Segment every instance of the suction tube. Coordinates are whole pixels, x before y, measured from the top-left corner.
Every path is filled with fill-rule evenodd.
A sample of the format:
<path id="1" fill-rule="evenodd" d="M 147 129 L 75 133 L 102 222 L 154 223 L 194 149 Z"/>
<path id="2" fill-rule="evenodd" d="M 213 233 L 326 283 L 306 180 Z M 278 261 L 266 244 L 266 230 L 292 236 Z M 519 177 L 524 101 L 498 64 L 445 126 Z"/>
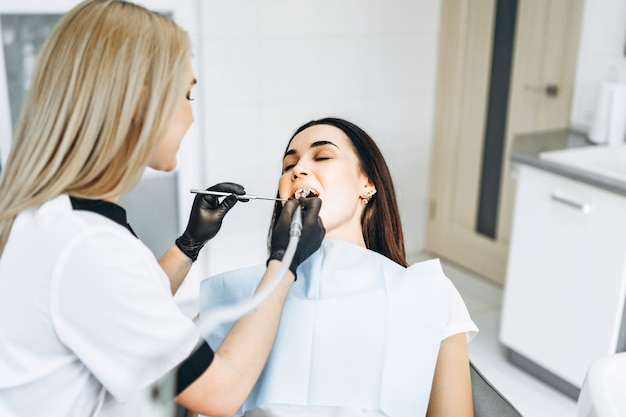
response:
<path id="1" fill-rule="evenodd" d="M 288 244 L 279 269 L 262 288 L 249 299 L 235 304 L 218 308 L 208 312 L 196 322 L 196 329 L 204 339 L 220 324 L 235 321 L 261 304 L 278 285 L 287 272 L 292 261 L 301 235 L 302 227 L 302 207 L 298 205 L 294 211 L 290 227 Z M 172 406 L 173 393 L 176 383 L 177 366 L 174 369 L 152 384 L 152 389 L 144 390 L 143 394 L 144 402 L 138 402 L 139 405 L 120 417 L 171 417 L 175 411 L 169 410 Z M 144 373 L 148 373 L 152 367 L 164 359 L 158 355 L 146 366 Z M 168 352 L 176 347 L 179 343 L 178 339 L 173 341 L 163 352 Z M 137 378 L 138 383 L 144 378 Z M 154 392 L 160 393 L 155 397 Z"/>
<path id="2" fill-rule="evenodd" d="M 302 218 L 301 207 L 297 206 L 293 213 L 292 220 L 290 225 L 289 240 L 285 253 L 280 266 L 278 270 L 261 290 L 260 290 L 249 299 L 232 305 L 221 307 L 209 312 L 196 323 L 199 333 L 205 338 L 218 326 L 223 323 L 234 321 L 252 310 L 262 303 L 277 286 L 285 275 L 293 259 L 301 235 L 302 227 Z"/>

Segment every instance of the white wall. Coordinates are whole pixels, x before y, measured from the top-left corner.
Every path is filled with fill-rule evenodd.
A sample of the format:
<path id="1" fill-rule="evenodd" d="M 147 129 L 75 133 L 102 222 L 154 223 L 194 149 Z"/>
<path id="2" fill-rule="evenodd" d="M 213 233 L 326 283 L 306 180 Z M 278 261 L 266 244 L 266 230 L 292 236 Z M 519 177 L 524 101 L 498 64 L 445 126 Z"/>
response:
<path id="1" fill-rule="evenodd" d="M 344 117 L 364 128 L 379 145 L 392 171 L 398 196 L 408 255 L 416 254 L 424 247 L 435 85 L 440 0 L 195 0 L 134 0 L 150 8 L 173 13 L 174 19 L 190 32 L 195 51 L 194 67 L 199 84 L 195 92 L 196 123 L 189 132 L 179 151 L 178 186 L 179 228 L 184 228 L 193 198 L 188 189 L 208 186 L 221 181 L 240 182 L 251 194 L 275 195 L 284 147 L 294 130 L 306 121 L 326 116 Z M 210 274 L 242 266 L 264 262 L 266 257 L 266 237 L 272 209 L 271 202 L 253 201 L 235 207 L 226 219 L 221 233 L 210 242 L 177 297 L 184 304 L 193 303 L 199 279 Z M 0 0 L 0 12 L 66 12 L 79 0 Z M 0 91 L 0 121 L 7 114 L 6 91 Z M 10 131 L 0 130 L 2 148 L 8 149 Z"/>
<path id="2" fill-rule="evenodd" d="M 201 0 L 199 18 L 201 31 L 199 85 L 202 110 L 197 119 L 202 125 L 206 184 L 189 184 L 190 187 L 209 185 L 225 180 L 242 183 L 250 194 L 275 196 L 284 147 L 294 130 L 306 121 L 326 116 L 338 116 L 354 122 L 366 130 L 380 146 L 392 171 L 400 204 L 408 254 L 419 252 L 424 245 L 435 88 L 439 14 L 439 0 L 299 0 Z M 209 274 L 265 261 L 267 232 L 273 206 L 271 202 L 252 201 L 246 204 L 238 204 L 227 217 L 220 234 L 208 244 Z"/>
<path id="3" fill-rule="evenodd" d="M 194 66 L 199 82 L 196 93 L 196 123 L 179 152 L 181 229 L 184 225 L 193 197 L 185 189 L 206 186 L 222 181 L 239 181 L 251 193 L 274 196 L 284 146 L 294 130 L 304 122 L 329 115 L 347 118 L 363 127 L 379 144 L 391 168 L 398 193 L 408 255 L 414 255 L 424 248 L 435 90 L 440 0 L 192 0 L 138 0 L 142 5 L 161 10 L 175 9 L 175 19 L 191 33 L 196 55 Z M 612 72 L 622 82 L 626 82 L 626 0 L 586 0 L 571 120 L 573 126 L 586 130 L 590 123 L 600 85 Z M 269 202 L 253 201 L 236 206 L 226 219 L 222 232 L 211 242 L 193 274 L 192 282 L 208 274 L 265 261 L 265 242 L 272 206 Z M 18 3 L 0 0 L 0 9 L 4 11 L 66 11 L 78 0 L 24 0 Z"/>
<path id="4" fill-rule="evenodd" d="M 626 0 L 586 0 L 583 17 L 581 38 L 571 116 L 571 124 L 576 129 L 587 132 L 591 124 L 602 81 L 608 80 L 626 83 Z"/>

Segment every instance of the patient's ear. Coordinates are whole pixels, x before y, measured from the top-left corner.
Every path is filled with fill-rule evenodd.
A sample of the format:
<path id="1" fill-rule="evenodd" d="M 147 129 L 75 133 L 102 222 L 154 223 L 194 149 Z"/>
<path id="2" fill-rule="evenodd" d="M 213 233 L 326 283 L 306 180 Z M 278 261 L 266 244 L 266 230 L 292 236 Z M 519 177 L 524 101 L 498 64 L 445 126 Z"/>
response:
<path id="1" fill-rule="evenodd" d="M 377 191 L 375 186 L 372 181 L 367 178 L 366 177 L 366 181 L 364 185 L 362 190 L 361 195 L 366 195 L 369 197 L 373 196 Z"/>

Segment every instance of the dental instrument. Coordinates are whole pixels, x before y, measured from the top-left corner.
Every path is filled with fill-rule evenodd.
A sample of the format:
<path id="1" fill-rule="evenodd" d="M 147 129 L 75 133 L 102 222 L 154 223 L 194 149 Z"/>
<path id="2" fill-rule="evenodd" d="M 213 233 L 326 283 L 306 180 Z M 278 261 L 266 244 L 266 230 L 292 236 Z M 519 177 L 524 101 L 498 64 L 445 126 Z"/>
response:
<path id="1" fill-rule="evenodd" d="M 209 313 L 204 317 L 197 319 L 195 331 L 205 338 L 218 326 L 223 323 L 234 321 L 253 310 L 263 302 L 278 285 L 287 272 L 295 254 L 300 238 L 303 226 L 302 219 L 302 207 L 298 205 L 292 215 L 289 232 L 289 238 L 286 250 L 278 270 L 262 288 L 250 298 L 235 304 L 217 308 Z M 177 366 L 152 384 L 144 393 L 149 396 L 149 402 L 163 408 L 163 404 L 171 403 L 171 393 L 175 390 Z M 305 187 L 302 192 L 302 196 L 307 196 L 311 190 Z M 224 193 L 211 191 L 210 194 L 217 193 L 216 195 L 229 195 L 233 193 Z M 162 360 L 160 355 L 155 353 L 154 362 Z M 151 372 L 152 368 L 148 365 L 142 372 Z M 191 190 L 191 192 L 200 191 L 199 194 L 204 193 L 209 194 L 203 190 Z M 257 196 L 237 196 L 241 198 L 248 198 Z M 172 348 L 178 341 L 173 339 Z M 132 415 L 125 415 L 122 417 L 129 417 Z"/>
<path id="2" fill-rule="evenodd" d="M 298 193 L 296 192 L 296 198 L 303 198 L 301 197 L 308 198 L 313 192 L 313 190 L 307 187 L 305 187 L 301 189 L 299 195 L 297 195 Z"/>
<path id="3" fill-rule="evenodd" d="M 243 194 L 245 195 L 239 195 L 231 193 L 225 192 L 206 190 L 194 189 L 190 189 L 190 193 L 203 194 L 221 196 L 225 196 L 234 195 L 240 200 L 244 199 L 253 200 L 255 199 L 260 200 L 284 201 L 288 201 L 285 199 L 276 198 L 268 197 L 264 197 L 253 195 Z"/>
<path id="4" fill-rule="evenodd" d="M 196 323 L 199 333 L 206 338 L 214 328 L 223 323 L 236 320 L 251 311 L 263 302 L 267 297 L 278 285 L 287 272 L 292 261 L 301 235 L 302 227 L 302 210 L 299 204 L 293 212 L 289 232 L 289 239 L 287 247 L 279 268 L 267 284 L 256 293 L 251 298 L 233 305 L 230 305 L 218 308 L 199 319 Z"/>

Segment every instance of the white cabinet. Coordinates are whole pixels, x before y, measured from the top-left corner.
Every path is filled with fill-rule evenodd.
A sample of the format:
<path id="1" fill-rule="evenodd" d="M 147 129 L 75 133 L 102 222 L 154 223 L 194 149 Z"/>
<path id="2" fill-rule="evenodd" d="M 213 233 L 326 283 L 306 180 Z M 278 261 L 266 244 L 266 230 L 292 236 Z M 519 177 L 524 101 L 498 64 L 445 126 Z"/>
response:
<path id="1" fill-rule="evenodd" d="M 626 197 L 525 165 L 520 165 L 512 233 L 504 294 L 500 333 L 501 342 L 510 349 L 577 388 L 581 388 L 588 366 L 598 358 L 615 352 L 623 341 L 622 321 L 626 291 Z"/>

